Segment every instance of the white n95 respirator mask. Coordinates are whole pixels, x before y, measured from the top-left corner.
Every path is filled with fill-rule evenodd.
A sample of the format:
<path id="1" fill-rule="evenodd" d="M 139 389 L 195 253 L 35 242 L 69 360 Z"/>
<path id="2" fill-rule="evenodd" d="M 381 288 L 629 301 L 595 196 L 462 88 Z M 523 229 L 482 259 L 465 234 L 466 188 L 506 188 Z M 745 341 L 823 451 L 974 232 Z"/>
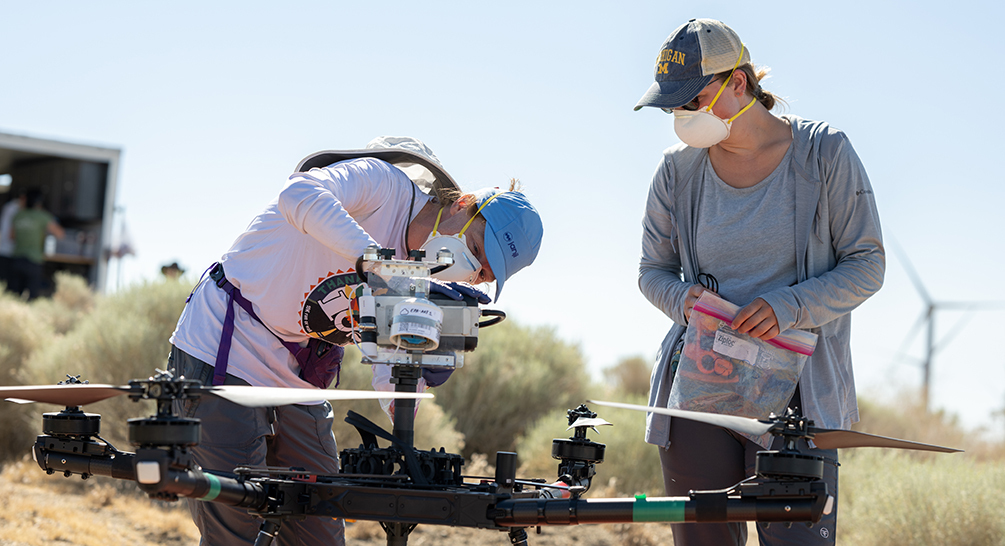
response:
<path id="1" fill-rule="evenodd" d="M 439 211 L 433 229 L 426 241 L 420 248 L 425 251 L 427 257 L 434 257 L 438 251 L 445 248 L 453 254 L 453 264 L 446 268 L 431 275 L 435 279 L 451 282 L 465 282 L 469 284 L 475 284 L 476 276 L 482 265 L 468 246 L 466 241 L 465 232 L 484 207 L 496 197 L 492 196 L 484 202 L 463 227 L 457 235 L 440 234 L 437 230 L 442 215 L 443 207 Z"/>
<path id="2" fill-rule="evenodd" d="M 481 268 L 481 264 L 468 247 L 465 235 L 447 235 L 439 234 L 434 230 L 420 248 L 426 252 L 427 257 L 435 257 L 438 251 L 445 249 L 453 254 L 453 264 L 442 270 L 432 274 L 432 277 L 444 281 L 474 283 L 476 274 Z"/>
<path id="3" fill-rule="evenodd" d="M 728 138 L 732 122 L 756 102 L 756 98 L 728 120 L 723 120 L 710 111 L 716 100 L 709 105 L 701 109 L 692 111 L 679 109 L 673 110 L 674 120 L 674 130 L 680 140 L 692 148 L 708 148 Z"/>
<path id="4" fill-rule="evenodd" d="M 743 56 L 743 48 L 737 62 L 709 105 L 696 110 L 690 110 L 678 108 L 672 110 L 674 118 L 674 130 L 680 140 L 690 147 L 699 148 L 708 148 L 715 145 L 729 137 L 732 122 L 752 106 L 757 101 L 756 97 L 736 114 L 727 120 L 721 119 L 712 112 L 713 107 L 725 89 Z"/>

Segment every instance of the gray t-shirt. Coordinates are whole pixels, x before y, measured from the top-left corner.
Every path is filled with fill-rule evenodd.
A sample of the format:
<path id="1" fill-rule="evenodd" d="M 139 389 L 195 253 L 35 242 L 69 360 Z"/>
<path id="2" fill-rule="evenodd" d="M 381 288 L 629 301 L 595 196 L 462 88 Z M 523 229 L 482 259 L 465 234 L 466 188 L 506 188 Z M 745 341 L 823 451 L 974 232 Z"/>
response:
<path id="1" fill-rule="evenodd" d="M 795 191 L 796 177 L 792 162 L 791 145 L 775 170 L 759 183 L 747 188 L 736 188 L 725 183 L 716 173 L 706 155 L 701 170 L 701 188 L 696 217 L 695 246 L 699 271 L 714 276 L 718 282 L 718 292 L 721 297 L 741 307 L 746 305 L 759 296 L 774 289 L 790 286 L 797 283 L 795 247 Z"/>

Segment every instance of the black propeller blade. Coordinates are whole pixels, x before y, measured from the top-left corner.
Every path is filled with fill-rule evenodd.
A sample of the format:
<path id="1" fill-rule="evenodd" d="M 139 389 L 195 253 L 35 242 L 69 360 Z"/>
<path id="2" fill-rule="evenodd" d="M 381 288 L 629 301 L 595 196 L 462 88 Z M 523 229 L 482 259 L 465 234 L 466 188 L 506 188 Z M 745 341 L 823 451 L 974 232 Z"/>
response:
<path id="1" fill-rule="evenodd" d="M 814 434 L 813 441 L 816 446 L 822 449 L 853 448 L 860 447 L 877 447 L 903 449 L 929 451 L 947 453 L 960 452 L 964 450 L 880 436 L 862 432 L 847 430 L 820 429 L 813 426 L 808 429 Z"/>
<path id="2" fill-rule="evenodd" d="M 116 386 L 104 384 L 67 384 L 65 385 L 47 385 L 0 387 L 0 396 L 10 401 L 21 403 L 41 402 L 65 406 L 78 406 L 90 404 L 131 392 L 133 388 L 126 386 Z"/>

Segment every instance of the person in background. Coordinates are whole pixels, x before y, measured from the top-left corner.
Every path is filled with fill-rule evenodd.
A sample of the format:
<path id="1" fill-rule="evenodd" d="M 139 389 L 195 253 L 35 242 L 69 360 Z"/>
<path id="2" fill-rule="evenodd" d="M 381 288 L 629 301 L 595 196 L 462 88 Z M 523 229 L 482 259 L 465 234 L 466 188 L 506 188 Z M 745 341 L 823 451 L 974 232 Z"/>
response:
<path id="1" fill-rule="evenodd" d="M 23 192 L 19 192 L 18 195 L 3 205 L 0 209 L 0 281 L 8 284 L 12 269 L 13 260 L 14 240 L 12 234 L 12 221 L 17 212 L 24 208 L 26 201 L 26 196 Z"/>
<path id="2" fill-rule="evenodd" d="M 737 331 L 766 341 L 791 328 L 806 329 L 820 336 L 815 350 L 805 363 L 790 404 L 823 428 L 847 429 L 859 419 L 850 351 L 850 312 L 881 288 L 885 269 L 885 255 L 875 198 L 866 171 L 845 134 L 827 123 L 771 113 L 778 99 L 760 86 L 767 71 L 751 64 L 749 51 L 732 29 L 717 20 L 693 19 L 674 30 L 659 51 L 653 84 L 634 108 L 657 108 L 673 116 L 674 130 L 682 142 L 666 149 L 652 181 L 644 217 L 639 279 L 641 293 L 675 322 L 661 346 L 651 378 L 650 406 L 666 408 L 681 339 L 696 301 L 709 288 L 741 307 L 731 326 Z M 764 448 L 737 433 L 716 426 L 649 413 L 645 440 L 659 447 L 667 495 L 686 496 L 689 490 L 715 490 L 729 487 L 754 474 L 755 453 Z M 815 526 L 757 525 L 761 545 L 835 544 L 837 512 L 836 508 Z M 745 523 L 673 524 L 675 545 L 744 545 L 747 539 Z M 801 440 L 799 450 L 825 458 L 824 482 L 837 501 L 837 451 L 813 449 Z"/>
<path id="3" fill-rule="evenodd" d="M 161 272 L 163 276 L 167 279 L 172 280 L 178 280 L 186 272 L 180 266 L 177 262 L 172 262 L 171 264 L 165 265 L 161 267 Z"/>
<path id="4" fill-rule="evenodd" d="M 32 189 L 26 193 L 25 208 L 16 213 L 12 220 L 11 237 L 14 242 L 12 270 L 8 288 L 14 293 L 20 295 L 27 289 L 29 301 L 40 295 L 45 283 L 43 263 L 44 259 L 44 247 L 46 236 L 51 235 L 59 239 L 63 238 L 65 232 L 51 213 L 44 209 L 43 195 L 40 190 Z"/>
<path id="5" fill-rule="evenodd" d="M 438 274 L 445 283 L 432 283 L 431 288 L 459 300 L 465 293 L 487 304 L 491 298 L 468 285 L 495 281 L 497 299 L 506 280 L 536 259 L 544 229 L 537 211 L 521 192 L 489 188 L 463 194 L 424 143 L 410 137 L 380 137 L 363 150 L 315 153 L 286 183 L 279 195 L 259 214 L 195 288 L 171 338 L 170 369 L 206 384 L 244 385 L 325 389 L 336 381 L 344 345 L 352 342 L 348 295 L 363 280 L 354 267 L 368 245 L 395 249 L 398 260 L 408 258 L 410 250 L 423 249 L 431 260 L 442 245 L 454 243 L 455 264 Z M 205 469 L 229 471 L 238 466 L 276 465 L 329 474 L 338 473 L 338 450 L 331 430 L 334 416 L 330 403 L 248 409 L 213 396 L 184 402 L 181 414 L 202 420 L 202 441 L 193 451 L 195 462 Z M 261 521 L 243 509 L 209 502 L 189 501 L 190 509 L 204 544 L 254 544 Z M 284 522 L 276 544 L 325 545 L 345 543 L 343 521 L 329 518 L 312 517 Z M 425 383 L 434 386 L 446 378 L 423 374 Z M 374 380 L 376 389 L 394 390 L 390 382 Z"/>

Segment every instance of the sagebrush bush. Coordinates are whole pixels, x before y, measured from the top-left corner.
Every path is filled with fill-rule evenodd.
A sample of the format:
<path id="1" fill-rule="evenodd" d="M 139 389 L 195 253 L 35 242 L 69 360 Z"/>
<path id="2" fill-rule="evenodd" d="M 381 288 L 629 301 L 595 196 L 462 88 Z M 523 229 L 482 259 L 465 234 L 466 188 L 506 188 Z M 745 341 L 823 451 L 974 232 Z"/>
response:
<path id="1" fill-rule="evenodd" d="M 425 450 L 444 448 L 449 453 L 458 453 L 464 445 L 464 437 L 454 428 L 453 421 L 434 400 L 420 400 L 415 420 L 414 446 L 418 449 Z M 355 428 L 344 421 L 348 411 L 351 410 L 365 417 L 389 432 L 393 429 L 390 420 L 376 400 L 362 400 L 358 401 L 331 401 L 335 417 L 333 429 L 340 450 L 359 446 L 361 439 Z M 354 347 L 347 347 L 341 370 L 339 389 L 371 391 L 371 366 L 361 364 L 360 352 Z M 383 440 L 378 440 L 379 446 L 384 447 L 389 443 Z M 436 388 L 430 391 L 436 394 Z"/>
<path id="2" fill-rule="evenodd" d="M 7 292 L 0 292 L 0 384 L 14 386 L 32 383 L 31 377 L 24 374 L 23 364 L 27 358 L 55 336 L 50 324 L 39 320 L 31 305 L 24 302 Z M 29 452 L 30 447 L 39 431 L 41 405 L 35 404 L 22 405 L 0 400 L 0 436 L 4 441 L 0 443 L 0 462 L 18 458 Z"/>
<path id="3" fill-rule="evenodd" d="M 93 383 L 125 384 L 130 380 L 151 377 L 157 368 L 165 369 L 170 337 L 192 285 L 163 280 L 158 282 L 146 282 L 110 295 L 96 298 L 89 312 L 81 312 L 68 332 L 62 335 L 53 335 L 26 359 L 22 373 L 29 382 L 37 384 L 54 384 L 71 374 Z M 146 417 L 153 413 L 153 405 L 148 402 L 138 404 L 121 396 L 88 406 L 85 411 L 102 414 L 101 435 L 119 448 L 129 450 L 125 420 L 132 417 Z M 49 312 L 46 305 L 61 305 L 57 297 L 55 303 L 43 304 L 44 314 Z M 86 301 L 86 297 L 75 301 Z"/>
<path id="4" fill-rule="evenodd" d="M 589 430 L 587 436 L 589 440 L 605 445 L 605 461 L 596 466 L 597 475 L 592 484 L 589 496 L 600 496 L 631 495 L 639 493 L 662 496 L 663 487 L 658 448 L 644 441 L 646 413 L 600 406 L 589 406 L 590 410 L 614 425 L 597 427 L 597 431 Z M 573 430 L 567 430 L 568 424 L 567 410 L 555 409 L 524 434 L 517 443 L 521 477 L 553 479 L 557 477 L 558 461 L 551 457 L 552 440 L 556 438 L 572 438 Z M 647 399 L 641 395 L 628 395 L 623 393 L 610 393 L 605 398 L 633 404 L 647 405 Z"/>
<path id="5" fill-rule="evenodd" d="M 604 369 L 604 374 L 608 382 L 618 391 L 631 395 L 647 395 L 649 391 L 652 363 L 641 356 L 633 356 L 620 359 L 615 365 Z"/>
<path id="6" fill-rule="evenodd" d="M 96 301 L 96 296 L 83 277 L 63 272 L 56 272 L 54 277 L 55 281 L 55 290 L 51 298 L 39 298 L 32 301 L 31 305 L 38 321 L 45 322 L 57 334 L 65 334 L 77 326 L 81 318 L 92 311 Z"/>
<path id="7" fill-rule="evenodd" d="M 852 429 L 875 434 L 920 442 L 967 449 L 974 445 L 961 425 L 958 418 L 941 410 L 926 412 L 922 398 L 915 392 L 902 392 L 883 404 L 869 399 L 859 399 L 860 421 Z M 912 456 L 925 458 L 935 456 L 929 452 L 912 452 Z"/>
<path id="8" fill-rule="evenodd" d="M 522 327 L 509 320 L 480 331 L 478 349 L 465 355 L 465 364 L 443 385 L 434 390 L 439 404 L 456 422 L 456 428 L 466 438 L 463 454 L 486 453 L 492 460 L 497 451 L 512 451 L 518 436 L 552 410 L 558 408 L 564 410 L 582 404 L 589 380 L 580 348 L 558 338 L 551 327 Z"/>

